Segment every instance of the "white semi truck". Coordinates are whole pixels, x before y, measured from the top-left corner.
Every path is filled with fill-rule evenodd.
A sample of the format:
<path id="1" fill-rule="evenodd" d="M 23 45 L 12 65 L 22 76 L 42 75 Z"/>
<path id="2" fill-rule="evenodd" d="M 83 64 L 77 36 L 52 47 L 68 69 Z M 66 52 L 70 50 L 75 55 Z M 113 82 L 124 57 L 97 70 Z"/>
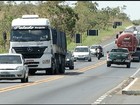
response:
<path id="1" fill-rule="evenodd" d="M 25 60 L 25 63 L 28 65 L 30 74 L 36 74 L 34 73 L 38 70 L 45 70 L 46 72 L 46 74 L 57 74 L 59 73 L 64 74 L 65 72 L 65 60 L 67 49 L 66 37 L 65 33 L 56 29 L 52 28 L 50 23 L 49 19 L 45 18 L 39 18 L 39 16 L 37 15 L 23 15 L 22 18 L 19 18 L 15 19 L 12 21 L 10 37 L 10 47 L 9 52 L 12 53 L 21 53 L 23 56 Z"/>

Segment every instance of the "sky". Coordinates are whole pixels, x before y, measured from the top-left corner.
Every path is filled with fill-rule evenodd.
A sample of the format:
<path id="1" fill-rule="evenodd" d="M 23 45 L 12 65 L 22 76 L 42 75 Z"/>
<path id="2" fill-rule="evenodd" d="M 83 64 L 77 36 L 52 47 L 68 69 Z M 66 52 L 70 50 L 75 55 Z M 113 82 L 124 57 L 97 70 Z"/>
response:
<path id="1" fill-rule="evenodd" d="M 118 7 L 123 7 L 124 4 L 126 7 L 125 11 L 124 9 L 123 12 L 127 14 L 127 17 L 128 15 L 130 19 L 133 20 L 139 20 L 140 18 L 140 1 L 91 1 L 93 2 L 97 2 L 98 4 L 98 9 L 105 8 L 108 6 L 111 8 L 114 8 L 120 6 Z M 73 3 L 76 1 L 67 1 Z"/>
<path id="2" fill-rule="evenodd" d="M 124 4 L 126 7 L 126 9 L 122 11 L 127 14 L 127 17 L 128 15 L 131 20 L 139 20 L 140 18 L 140 1 L 91 1 L 93 2 L 97 2 L 98 4 L 98 9 L 105 8 L 108 6 L 111 8 L 114 8 L 120 6 L 118 7 L 122 7 Z M 76 2 L 77 1 L 66 1 L 67 3 L 71 5 L 72 4 Z"/>
<path id="3" fill-rule="evenodd" d="M 100 10 L 100 8 L 104 8 L 108 6 L 110 7 L 110 8 L 119 6 L 122 7 L 124 5 L 126 5 L 126 9 L 122 11 L 127 14 L 131 20 L 136 20 L 140 19 L 140 1 L 95 1 L 98 3 L 99 7 Z"/>

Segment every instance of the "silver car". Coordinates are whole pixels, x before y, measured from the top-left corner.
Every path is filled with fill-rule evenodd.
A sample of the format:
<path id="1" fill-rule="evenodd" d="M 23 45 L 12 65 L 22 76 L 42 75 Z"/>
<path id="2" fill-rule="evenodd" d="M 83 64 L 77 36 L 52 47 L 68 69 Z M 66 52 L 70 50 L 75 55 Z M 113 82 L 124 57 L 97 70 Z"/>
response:
<path id="1" fill-rule="evenodd" d="M 22 83 L 27 82 L 28 82 L 28 70 L 29 72 L 28 66 L 24 64 L 24 60 L 22 55 L 20 54 L 4 53 L 6 54 L 0 54 L 0 80 L 9 80 L 16 79 L 20 79 Z"/>
<path id="2" fill-rule="evenodd" d="M 88 60 L 90 63 L 92 59 L 91 60 L 91 55 L 90 51 L 89 46 L 76 46 L 73 53 L 74 60 L 76 63 L 76 60 Z"/>

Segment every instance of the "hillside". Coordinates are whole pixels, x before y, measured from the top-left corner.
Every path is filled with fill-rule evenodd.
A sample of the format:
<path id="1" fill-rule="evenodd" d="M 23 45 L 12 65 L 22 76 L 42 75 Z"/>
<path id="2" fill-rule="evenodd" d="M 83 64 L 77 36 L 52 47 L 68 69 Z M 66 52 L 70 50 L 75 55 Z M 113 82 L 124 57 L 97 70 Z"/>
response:
<path id="1" fill-rule="evenodd" d="M 94 3 L 90 1 L 79 1 L 76 3 L 74 8 L 72 8 L 67 5 L 58 5 L 64 1 L 49 1 L 45 2 L 37 1 L 39 2 L 35 5 L 30 2 L 25 3 L 24 1 L 17 5 L 15 1 L 7 1 L 5 4 L 4 1 L 0 1 L 0 32 L 1 36 L 0 41 L 0 48 L 1 46 L 0 52 L 7 52 L 9 48 L 9 41 L 10 37 L 11 23 L 13 19 L 18 18 L 25 14 L 36 14 L 40 16 L 41 17 L 47 18 L 51 21 L 52 27 L 54 27 L 60 30 L 65 32 L 67 36 L 67 40 L 68 50 L 72 50 L 76 45 L 75 40 L 75 34 L 79 33 L 80 34 L 82 35 L 82 45 L 91 45 L 97 43 L 99 43 L 111 37 L 117 33 L 118 31 L 122 30 L 127 26 L 132 25 L 132 23 L 126 13 L 120 12 L 120 9 L 117 5 L 116 8 L 109 8 L 111 7 L 102 8 L 102 10 L 98 10 L 97 7 L 98 5 L 95 1 Z M 91 29 L 95 29 L 99 31 L 99 35 L 97 36 L 87 36 L 87 35 L 86 31 Z M 3 32 L 7 32 L 7 36 L 6 49 L 4 45 L 4 41 L 2 36 Z M 114 22 L 116 22 L 117 21 L 122 22 L 122 26 L 116 27 L 118 28 L 113 28 Z"/>

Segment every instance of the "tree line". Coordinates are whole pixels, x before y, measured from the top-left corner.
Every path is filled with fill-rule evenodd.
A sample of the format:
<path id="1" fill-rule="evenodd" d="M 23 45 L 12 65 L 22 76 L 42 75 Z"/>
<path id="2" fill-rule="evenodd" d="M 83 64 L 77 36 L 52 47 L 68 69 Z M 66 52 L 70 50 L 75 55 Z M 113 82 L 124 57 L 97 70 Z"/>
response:
<path id="1" fill-rule="evenodd" d="M 121 11 L 127 8 L 125 7 L 127 6 L 119 7 L 120 6 L 113 8 L 107 7 L 100 10 L 98 8 L 99 4 L 97 2 L 87 1 L 78 1 L 76 2 L 74 7 L 70 7 L 69 5 L 62 5 L 64 1 L 46 1 L 48 2 L 39 1 L 35 4 L 32 4 L 30 1 L 28 2 L 23 1 L 19 4 L 18 5 L 15 1 L 11 1 L 3 2 L 5 1 L 0 1 L 0 33 L 2 36 L 3 31 L 6 31 L 8 36 L 10 35 L 11 23 L 13 19 L 21 17 L 22 15 L 29 14 L 36 14 L 40 16 L 41 17 L 47 18 L 50 20 L 51 24 L 54 28 L 57 28 L 65 32 L 67 36 L 68 42 L 69 43 L 74 40 L 74 35 L 77 33 L 83 33 L 90 29 L 107 30 L 108 30 L 108 27 L 112 26 L 113 22 L 116 21 L 130 21 L 129 17 L 123 12 Z M 0 43 L 2 46 L 3 42 L 2 38 L 0 38 L 0 39 Z"/>

